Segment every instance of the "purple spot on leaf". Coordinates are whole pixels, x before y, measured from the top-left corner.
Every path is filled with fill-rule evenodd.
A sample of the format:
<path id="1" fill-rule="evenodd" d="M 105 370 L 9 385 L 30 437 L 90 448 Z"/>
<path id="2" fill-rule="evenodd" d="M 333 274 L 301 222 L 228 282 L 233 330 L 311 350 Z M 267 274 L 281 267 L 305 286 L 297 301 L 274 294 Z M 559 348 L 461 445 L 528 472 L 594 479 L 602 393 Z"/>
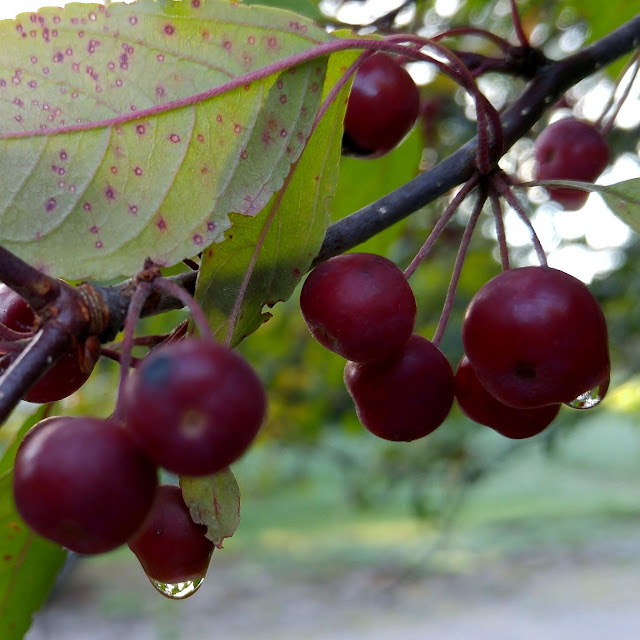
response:
<path id="1" fill-rule="evenodd" d="M 158 62 L 162 62 L 166 59 L 165 58 L 164 54 L 158 54 L 156 57 Z"/>
<path id="2" fill-rule="evenodd" d="M 180 142 L 180 136 L 174 133 L 173 133 L 169 135 L 168 138 L 172 143 L 176 143 Z"/>
<path id="3" fill-rule="evenodd" d="M 252 35 L 250 35 L 247 39 L 248 44 L 250 45 L 254 45 L 256 40 L 256 38 Z"/>
<path id="4" fill-rule="evenodd" d="M 225 40 L 222 45 L 225 50 L 230 51 L 231 51 L 232 47 L 232 45 L 231 41 L 227 40 Z"/>
<path id="5" fill-rule="evenodd" d="M 33 64 L 37 63 L 38 59 L 36 56 L 31 56 L 31 61 Z"/>
<path id="6" fill-rule="evenodd" d="M 137 124 L 139 125 L 136 125 L 136 131 L 138 135 L 144 135 L 146 131 L 146 129 L 145 125 L 141 124 Z"/>
<path id="7" fill-rule="evenodd" d="M 234 133 L 238 134 L 241 133 L 242 129 L 242 127 L 240 124 L 236 123 L 234 126 Z"/>
<path id="8" fill-rule="evenodd" d="M 201 133 L 197 135 L 197 140 L 201 143 L 203 143 L 205 139 L 203 133 L 202 135 Z"/>
<path id="9" fill-rule="evenodd" d="M 221 123 L 223 120 L 222 115 L 218 114 L 216 117 L 216 121 L 219 123 Z"/>
<path id="10" fill-rule="evenodd" d="M 114 174 L 114 175 L 118 173 L 118 169 L 117 166 L 111 166 L 110 169 L 111 173 Z"/>
<path id="11" fill-rule="evenodd" d="M 53 55 L 53 62 L 58 63 L 59 63 L 63 62 L 64 58 L 64 55 L 60 50 Z"/>
<path id="12" fill-rule="evenodd" d="M 278 46 L 277 38 L 273 37 L 269 37 L 267 40 L 267 48 L 270 49 L 274 49 Z"/>
<path id="13" fill-rule="evenodd" d="M 135 16 L 131 16 L 129 19 L 129 23 L 132 25 L 136 25 L 138 21 L 138 18 Z"/>
<path id="14" fill-rule="evenodd" d="M 129 212 L 134 215 L 136 215 L 138 212 L 138 206 L 136 205 L 130 205 L 129 208 Z"/>
<path id="15" fill-rule="evenodd" d="M 104 194 L 106 199 L 111 200 L 115 200 L 116 198 L 116 194 L 115 190 L 111 185 L 107 185 L 104 190 Z"/>
<path id="16" fill-rule="evenodd" d="M 192 0 L 191 4 L 193 8 L 198 8 L 202 5 L 201 4 L 200 0 Z"/>
<path id="17" fill-rule="evenodd" d="M 138 166 L 137 165 L 134 169 L 134 173 L 136 176 L 140 176 L 143 175 L 143 170 Z"/>
<path id="18" fill-rule="evenodd" d="M 216 225 L 215 224 L 213 221 L 208 221 L 206 227 L 207 225 L 207 231 L 211 231 L 210 232 L 214 230 Z"/>
<path id="19" fill-rule="evenodd" d="M 97 241 L 96 241 L 94 245 L 96 249 L 102 249 L 103 247 L 103 242 L 99 240 Z"/>
<path id="20" fill-rule="evenodd" d="M 202 236 L 199 234 L 195 234 L 192 236 L 193 242 L 194 244 L 199 246 L 203 244 L 204 240 Z"/>
<path id="21" fill-rule="evenodd" d="M 279 99 L 282 104 L 285 104 L 287 101 L 287 96 L 284 94 L 282 94 Z"/>
<path id="22" fill-rule="evenodd" d="M 90 233 L 95 234 L 96 234 L 100 231 L 99 230 L 98 226 L 94 225 L 89 228 Z"/>
<path id="23" fill-rule="evenodd" d="M 157 85 L 155 89 L 155 95 L 160 98 L 166 96 L 166 90 L 164 86 L 162 85 Z"/>
<path id="24" fill-rule="evenodd" d="M 55 210 L 57 206 L 57 202 L 56 198 L 52 197 L 47 200 L 47 201 L 45 205 L 45 211 L 47 212 L 51 212 Z"/>
<path id="25" fill-rule="evenodd" d="M 88 202 L 84 202 L 83 207 L 84 210 L 87 211 L 91 211 L 92 209 L 92 205 Z"/>
<path id="26" fill-rule="evenodd" d="M 174 26 L 170 24 L 166 24 L 164 27 L 164 33 L 167 35 L 173 35 L 175 31 L 175 30 Z"/>
<path id="27" fill-rule="evenodd" d="M 156 223 L 157 228 L 162 231 L 166 230 L 167 226 L 167 224 L 163 217 L 160 217 Z"/>

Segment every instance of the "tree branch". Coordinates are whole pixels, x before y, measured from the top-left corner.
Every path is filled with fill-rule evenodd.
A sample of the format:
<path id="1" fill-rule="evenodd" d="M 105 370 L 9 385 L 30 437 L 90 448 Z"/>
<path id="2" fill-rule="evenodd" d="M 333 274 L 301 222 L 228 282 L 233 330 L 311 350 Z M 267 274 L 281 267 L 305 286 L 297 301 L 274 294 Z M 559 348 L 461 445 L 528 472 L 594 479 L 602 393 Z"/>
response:
<path id="1" fill-rule="evenodd" d="M 428 204 L 470 178 L 474 171 L 478 138 L 474 138 L 430 170 L 369 205 L 333 224 L 329 228 L 319 254 L 314 261 L 315 265 L 358 245 Z M 568 89 L 583 79 L 637 48 L 640 44 L 640 13 L 634 18 L 600 40 L 577 53 L 562 60 L 548 63 L 529 84 L 521 96 L 506 110 L 501 118 L 505 151 L 509 148 L 535 125 L 549 107 Z M 493 158 L 496 165 L 499 158 Z"/>

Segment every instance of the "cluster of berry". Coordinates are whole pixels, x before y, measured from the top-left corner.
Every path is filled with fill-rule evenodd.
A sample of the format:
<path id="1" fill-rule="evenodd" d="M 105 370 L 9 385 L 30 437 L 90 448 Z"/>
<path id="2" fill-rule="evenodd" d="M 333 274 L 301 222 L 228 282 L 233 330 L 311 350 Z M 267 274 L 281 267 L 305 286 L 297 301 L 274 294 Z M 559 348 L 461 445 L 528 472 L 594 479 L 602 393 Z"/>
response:
<path id="1" fill-rule="evenodd" d="M 413 333 L 416 311 L 414 295 L 402 272 L 388 259 L 373 254 L 357 253 L 335 257 L 314 269 L 305 281 L 300 298 L 301 311 L 313 336 L 325 347 L 348 359 L 344 378 L 362 424 L 375 435 L 388 440 L 411 441 L 431 433 L 446 419 L 455 398 L 462 411 L 475 421 L 512 438 L 527 438 L 544 430 L 556 416 L 562 403 L 594 404 L 605 394 L 609 379 L 609 362 L 606 321 L 596 300 L 584 284 L 568 274 L 548 267 L 526 267 L 504 271 L 480 289 L 469 305 L 463 322 L 462 337 L 466 354 L 454 374 L 448 360 L 433 343 Z"/>
<path id="2" fill-rule="evenodd" d="M 28 432 L 17 451 L 13 479 L 15 504 L 22 518 L 36 533 L 82 555 L 102 553 L 128 543 L 154 584 L 194 582 L 206 573 L 214 544 L 205 537 L 207 527 L 193 523 L 179 487 L 158 484 L 158 467 L 185 476 L 202 476 L 217 473 L 241 456 L 258 433 L 266 411 L 265 391 L 256 373 L 241 356 L 210 339 L 189 338 L 156 348 L 147 355 L 128 380 L 123 393 L 121 419 L 58 416 L 44 419 Z M 26 303 L 15 295 L 12 310 L 20 311 Z M 18 316 L 4 312 L 4 321 Z M 64 375 L 58 370 L 56 380 Z"/>

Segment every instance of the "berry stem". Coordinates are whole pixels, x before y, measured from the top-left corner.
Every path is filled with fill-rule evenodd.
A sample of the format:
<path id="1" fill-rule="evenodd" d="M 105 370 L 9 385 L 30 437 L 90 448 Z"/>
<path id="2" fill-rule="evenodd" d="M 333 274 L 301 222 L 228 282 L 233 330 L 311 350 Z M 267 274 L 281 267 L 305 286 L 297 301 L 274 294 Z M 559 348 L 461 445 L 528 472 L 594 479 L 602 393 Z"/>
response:
<path id="1" fill-rule="evenodd" d="M 184 306 L 188 308 L 191 313 L 194 322 L 202 338 L 208 340 L 215 341 L 213 334 L 209 325 L 208 320 L 201 307 L 190 293 L 172 281 L 158 278 L 153 281 L 153 288 L 176 298 L 182 302 Z"/>
<path id="2" fill-rule="evenodd" d="M 145 302 L 152 289 L 152 282 L 139 280 L 130 301 L 124 327 L 122 344 L 119 358 L 120 366 L 120 372 L 116 405 L 112 417 L 115 421 L 122 421 L 124 417 L 124 405 L 125 387 L 128 377 L 132 359 L 132 349 L 134 344 L 135 328 Z"/>
<path id="3" fill-rule="evenodd" d="M 403 273 L 408 280 L 413 274 L 417 268 L 425 259 L 444 228 L 465 198 L 473 190 L 480 180 L 480 174 L 476 173 L 466 182 L 456 194 L 441 216 L 418 253 Z"/>
<path id="4" fill-rule="evenodd" d="M 524 31 L 522 23 L 516 4 L 516 0 L 510 0 L 512 19 L 513 24 L 518 40 L 523 48 L 531 48 L 529 41 Z"/>
<path id="5" fill-rule="evenodd" d="M 511 186 L 505 179 L 501 172 L 493 175 L 493 183 L 499 192 L 513 209 L 521 220 L 530 230 L 532 237 L 532 241 L 538 260 L 542 266 L 547 266 L 547 259 L 543 248 L 535 230 L 526 212 L 517 198 L 511 190 Z"/>
<path id="6" fill-rule="evenodd" d="M 623 70 L 619 77 L 615 87 L 611 93 L 609 99 L 595 125 L 600 128 L 602 135 L 606 136 L 613 126 L 616 118 L 619 112 L 629 95 L 640 69 L 640 51 L 636 51 L 632 56 Z M 630 70 L 631 70 L 630 78 L 626 84 L 622 94 L 617 101 L 606 123 L 604 123 L 605 116 L 614 105 L 615 97 L 617 91 Z"/>
<path id="7" fill-rule="evenodd" d="M 489 198 L 490 198 L 496 225 L 496 232 L 500 254 L 502 269 L 506 270 L 510 269 L 508 246 L 506 239 L 506 235 L 503 212 L 502 209 L 499 196 L 494 189 L 489 189 Z"/>
<path id="8" fill-rule="evenodd" d="M 442 39 L 450 37 L 456 37 L 462 35 L 473 35 L 486 38 L 495 44 L 505 53 L 509 53 L 513 46 L 505 39 L 487 30 L 473 27 L 457 27 L 439 33 L 431 38 L 434 41 L 439 41 Z"/>
<path id="9" fill-rule="evenodd" d="M 477 196 L 472 213 L 463 234 L 454 265 L 442 312 L 432 341 L 435 346 L 439 346 L 445 331 L 453 306 L 455 300 L 455 296 L 463 265 L 471 239 L 473 233 L 487 197 L 483 189 Z"/>

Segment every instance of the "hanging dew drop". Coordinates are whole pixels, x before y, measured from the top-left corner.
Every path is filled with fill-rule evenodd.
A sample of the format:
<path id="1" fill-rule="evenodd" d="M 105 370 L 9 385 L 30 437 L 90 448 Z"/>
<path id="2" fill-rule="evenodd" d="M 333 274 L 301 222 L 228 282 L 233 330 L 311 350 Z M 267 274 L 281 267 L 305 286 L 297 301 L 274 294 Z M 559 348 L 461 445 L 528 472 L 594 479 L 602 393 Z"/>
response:
<path id="1" fill-rule="evenodd" d="M 180 582 L 173 584 L 160 582 L 150 578 L 149 579 L 151 583 L 158 592 L 169 599 L 184 599 L 194 594 L 200 587 L 204 581 L 204 577 L 193 581 Z"/>
<path id="2" fill-rule="evenodd" d="M 600 404 L 607 392 L 609 385 L 609 377 L 605 381 L 592 389 L 587 391 L 580 395 L 566 405 L 572 408 L 581 410 L 585 410 L 593 408 Z"/>

